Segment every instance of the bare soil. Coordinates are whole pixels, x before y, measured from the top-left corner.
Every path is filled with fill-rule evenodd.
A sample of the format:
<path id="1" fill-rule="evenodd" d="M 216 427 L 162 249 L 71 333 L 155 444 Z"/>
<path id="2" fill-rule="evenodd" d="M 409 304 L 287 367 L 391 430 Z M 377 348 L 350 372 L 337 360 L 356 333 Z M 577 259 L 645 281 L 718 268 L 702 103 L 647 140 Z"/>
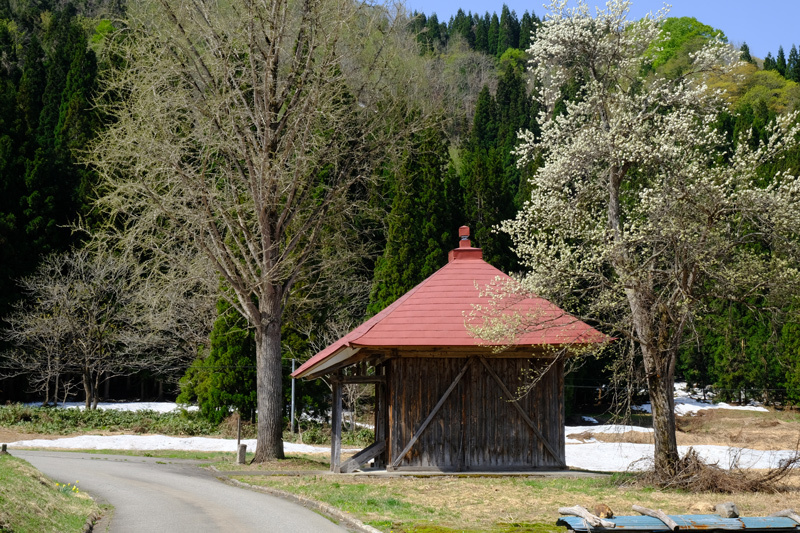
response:
<path id="1" fill-rule="evenodd" d="M 749 448 L 759 450 L 777 450 L 796 449 L 800 443 L 800 413 L 794 410 L 761 412 L 719 409 L 703 410 L 692 416 L 677 416 L 677 445 L 717 445 Z M 592 438 L 605 442 L 653 443 L 652 433 L 632 432 L 617 434 L 594 433 L 587 431 L 579 434 L 570 436 L 584 440 Z"/>
<path id="2" fill-rule="evenodd" d="M 53 439 L 62 438 L 62 435 L 48 435 L 32 433 L 24 433 L 0 426 L 0 443 L 8 443 L 22 440 L 43 439 Z"/>

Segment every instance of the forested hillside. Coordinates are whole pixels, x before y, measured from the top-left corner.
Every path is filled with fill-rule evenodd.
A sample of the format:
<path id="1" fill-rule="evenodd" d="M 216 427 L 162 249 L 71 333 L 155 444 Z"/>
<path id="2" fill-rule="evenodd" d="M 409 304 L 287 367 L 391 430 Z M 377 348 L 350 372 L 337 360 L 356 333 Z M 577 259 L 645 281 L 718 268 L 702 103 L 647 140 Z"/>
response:
<path id="1" fill-rule="evenodd" d="M 356 147 L 364 157 L 376 157 L 374 169 L 349 160 L 344 148 L 335 154 L 336 164 L 309 163 L 320 178 L 308 191 L 313 209 L 329 200 L 314 202 L 340 171 L 352 214 L 291 239 L 312 242 L 319 255 L 296 257 L 286 269 L 295 268 L 282 301 L 285 309 L 280 327 L 284 386 L 292 359 L 304 360 L 336 337 L 376 313 L 445 264 L 448 250 L 456 246 L 457 227 L 468 225 L 486 260 L 509 274 L 523 271 L 508 234 L 496 231 L 502 221 L 513 219 L 530 198 L 530 180 L 542 162 L 535 158 L 518 165 L 519 131 L 540 135 L 540 108 L 533 97 L 540 88 L 529 70 L 527 49 L 535 42 L 541 14 L 525 12 L 520 16 L 503 5 L 498 12 L 478 14 L 460 10 L 448 22 L 422 13 L 401 13 L 392 21 L 414 46 L 397 37 L 387 63 L 408 71 L 409 85 L 392 89 L 403 98 L 402 104 L 380 100 L 392 91 L 375 95 L 376 108 L 403 118 L 378 126 L 364 116 L 347 123 L 343 109 L 359 109 L 352 90 L 337 85 L 336 100 L 326 111 L 348 135 L 359 128 L 374 128 L 382 135 L 397 125 L 397 152 L 377 158 L 374 146 Z M 124 83 L 102 93 L 99 79 L 123 71 L 127 59 L 107 53 L 107 44 L 124 40 L 114 29 L 125 27 L 126 12 L 117 2 L 59 1 L 19 2 L 0 1 L 0 304 L 0 316 L 9 316 L 24 295 L 17 280 L 34 272 L 48 254 L 80 247 L 88 235 L 73 230 L 75 225 L 125 228 L 138 209 L 110 211 L 92 203 L 106 191 L 96 189 L 99 180 L 85 153 L 92 140 L 121 120 L 102 113 L 127 97 Z M 679 351 L 678 376 L 702 385 L 711 385 L 726 399 L 793 403 L 800 402 L 800 333 L 797 295 L 762 295 L 704 302 L 708 311 L 696 316 Z M 218 289 L 216 323 L 206 325 L 212 336 L 189 371 L 174 368 L 169 375 L 148 376 L 149 389 L 130 390 L 130 378 L 117 378 L 104 389 L 110 396 L 157 393 L 153 380 L 168 384 L 166 395 L 178 394 L 177 381 L 183 377 L 183 400 L 205 402 L 204 411 L 216 419 L 233 404 L 253 418 L 255 410 L 257 328 L 245 319 L 248 297 L 235 297 L 237 278 L 224 271 L 211 281 Z M 793 42 L 787 59 L 783 48 L 761 60 L 742 47 L 738 75 L 712 79 L 713 88 L 726 90 L 727 109 L 714 122 L 734 150 L 744 132 L 766 141 L 769 123 L 800 108 L 800 57 Z M 721 32 L 692 18 L 669 18 L 662 25 L 671 38 L 640 67 L 646 75 L 677 79 L 690 67 L 694 53 Z M 641 360 L 615 357 L 613 346 L 598 360 L 590 360 L 568 377 L 568 397 L 584 406 L 595 401 L 598 389 L 616 383 L 614 375 L 642 376 Z M 760 169 L 765 186 L 778 173 L 800 174 L 800 151 L 794 150 Z M 36 396 L 24 379 L 1 379 L 15 372 L 0 369 L 0 402 Z M 564 114 L 585 81 L 576 77 L 566 81 L 549 116 Z M 303 384 L 300 392 L 302 409 L 321 408 L 328 391 L 322 384 Z M 220 242 L 251 238 L 243 228 Z M 136 257 L 145 262 L 157 252 L 138 250 Z M 206 163 L 215 171 L 222 167 L 222 156 Z M 266 293 L 251 293 L 250 303 L 263 301 Z M 367 168 L 370 179 L 356 180 L 353 176 Z M 344 76 L 343 71 L 330 68 L 330 76 Z M 102 98 L 105 106 L 94 107 L 95 98 Z M 28 310 L 36 297 L 29 294 Z"/>

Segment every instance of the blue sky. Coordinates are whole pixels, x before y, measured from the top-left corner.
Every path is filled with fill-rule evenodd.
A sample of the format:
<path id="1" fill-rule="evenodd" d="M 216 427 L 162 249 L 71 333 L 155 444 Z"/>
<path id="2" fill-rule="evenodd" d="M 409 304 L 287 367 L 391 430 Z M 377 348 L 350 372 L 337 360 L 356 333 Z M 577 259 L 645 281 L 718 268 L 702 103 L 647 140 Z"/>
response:
<path id="1" fill-rule="evenodd" d="M 747 41 L 752 55 L 762 58 L 769 52 L 775 55 L 780 44 L 787 54 L 793 43 L 800 47 L 800 0 L 672 0 L 669 16 L 681 17 L 685 16 L 696 17 L 699 21 L 724 31 L 730 42 L 738 46 Z M 459 8 L 475 13 L 496 12 L 499 16 L 504 0 L 481 1 L 475 0 L 405 0 L 408 10 L 416 10 L 429 15 L 435 12 L 440 20 L 446 22 Z M 506 0 L 505 3 L 521 17 L 524 11 L 532 11 L 541 17 L 546 14 L 543 0 Z M 662 0 L 633 0 L 631 18 L 639 18 L 649 11 L 657 11 L 665 5 Z M 590 5 L 605 5 L 604 0 L 589 0 Z"/>

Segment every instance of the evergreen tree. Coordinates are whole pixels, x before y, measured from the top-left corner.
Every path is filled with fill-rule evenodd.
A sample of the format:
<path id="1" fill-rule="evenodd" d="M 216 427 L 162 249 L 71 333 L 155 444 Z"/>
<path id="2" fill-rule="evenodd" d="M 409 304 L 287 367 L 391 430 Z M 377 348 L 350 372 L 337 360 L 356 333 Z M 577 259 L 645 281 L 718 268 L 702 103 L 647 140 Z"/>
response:
<path id="1" fill-rule="evenodd" d="M 539 23 L 539 20 L 534 13 L 530 15 L 526 9 L 520 21 L 520 30 L 519 41 L 517 47 L 518 48 L 525 51 L 529 48 L 533 41 L 533 35 Z"/>
<path id="2" fill-rule="evenodd" d="M 448 147 L 446 139 L 441 129 L 432 126 L 416 134 L 402 167 L 395 177 L 395 191 L 389 219 L 387 242 L 384 252 L 377 262 L 370 301 L 367 311 L 369 315 L 374 315 L 447 263 L 447 251 L 453 247 L 456 224 L 452 218 L 451 205 L 460 198 L 447 198 L 447 192 L 453 188 L 448 183 Z"/>
<path id="3" fill-rule="evenodd" d="M 474 49 L 481 52 L 488 53 L 489 47 L 489 16 L 487 11 L 486 16 L 481 17 L 476 13 L 474 16 L 475 38 L 475 45 Z"/>
<path id="4" fill-rule="evenodd" d="M 182 403 L 197 403 L 204 417 L 215 424 L 222 422 L 233 411 L 238 411 L 243 418 L 255 422 L 257 402 L 256 391 L 256 361 L 254 331 L 248 328 L 246 320 L 224 301 L 220 300 L 217 305 L 218 316 L 210 336 L 210 350 L 206 358 L 197 358 L 180 381 L 181 392 L 176 401 Z"/>
<path id="5" fill-rule="evenodd" d="M 787 67 L 785 77 L 790 80 L 796 82 L 800 82 L 800 55 L 798 52 L 797 48 L 793 43 L 788 56 Z"/>
<path id="6" fill-rule="evenodd" d="M 768 52 L 766 57 L 764 58 L 763 63 L 763 69 L 766 70 L 777 70 L 777 65 L 775 60 L 772 56 L 770 52 Z"/>
<path id="7" fill-rule="evenodd" d="M 787 400 L 796 406 L 800 404 L 800 325 L 795 316 L 795 320 L 787 320 L 781 331 L 781 357 L 785 371 L 783 385 L 787 392 Z M 797 308 L 789 310 L 792 314 L 796 315 Z"/>
<path id="8" fill-rule="evenodd" d="M 449 30 L 451 34 L 456 34 L 461 35 L 470 48 L 475 48 L 475 35 L 472 28 L 473 24 L 471 12 L 467 16 L 462 9 L 459 9 L 453 19 Z"/>
<path id="9" fill-rule="evenodd" d="M 495 98 L 497 117 L 497 146 L 502 156 L 502 162 L 505 192 L 508 196 L 515 200 L 503 212 L 501 216 L 513 217 L 525 198 L 519 192 L 526 186 L 529 169 L 522 169 L 518 167 L 516 159 L 512 152 L 518 144 L 517 131 L 528 130 L 538 135 L 539 130 L 535 118 L 538 113 L 538 108 L 527 92 L 527 82 L 521 69 L 510 62 L 506 67 L 503 76 L 499 79 Z"/>
<path id="10" fill-rule="evenodd" d="M 488 33 L 487 37 L 488 43 L 487 53 L 490 55 L 497 55 L 500 27 L 499 20 L 496 13 L 493 13 L 489 22 L 488 23 Z"/>
<path id="11" fill-rule="evenodd" d="M 462 151 L 463 155 L 462 172 L 460 180 L 464 195 L 464 211 L 466 222 L 473 230 L 473 234 L 476 245 L 482 248 L 484 260 L 504 270 L 509 270 L 514 263 L 507 239 L 493 231 L 493 227 L 515 213 L 513 202 L 514 198 L 506 181 L 503 165 L 503 150 L 498 141 L 499 125 L 499 116 L 497 102 L 485 85 L 478 97 L 472 130 Z"/>
<path id="12" fill-rule="evenodd" d="M 93 175 L 75 160 L 75 150 L 83 148 L 100 125 L 91 107 L 98 67 L 94 54 L 88 47 L 85 24 L 72 4 L 66 2 L 62 7 L 50 2 L 39 4 L 17 4 L 4 10 L 10 18 L 0 21 L 0 52 L 3 56 L 0 131 L 0 191 L 3 195 L 0 204 L 0 316 L 6 313 L 11 302 L 20 296 L 14 280 L 32 272 L 43 254 L 64 250 L 75 242 L 75 237 L 66 226 L 88 212 L 86 201 Z M 50 10 L 46 25 L 41 23 L 40 10 Z"/>
<path id="13" fill-rule="evenodd" d="M 743 43 L 740 49 L 741 53 L 740 58 L 741 60 L 746 62 L 755 64 L 755 60 L 752 57 L 750 53 L 749 46 L 745 43 Z"/>
<path id="14" fill-rule="evenodd" d="M 787 65 L 785 55 L 782 46 L 779 46 L 775 62 L 776 69 L 781 76 L 786 76 L 786 69 Z"/>
<path id="15" fill-rule="evenodd" d="M 445 43 L 444 37 L 446 34 L 441 31 L 441 27 L 437 16 L 434 12 L 427 20 L 425 27 L 423 31 L 422 35 L 426 44 L 427 51 L 430 52 L 441 49 Z"/>
<path id="16" fill-rule="evenodd" d="M 519 43 L 520 33 L 520 25 L 515 13 L 509 10 L 508 6 L 504 3 L 501 13 L 499 24 L 498 44 L 496 54 L 499 58 L 508 48 L 517 48 Z"/>

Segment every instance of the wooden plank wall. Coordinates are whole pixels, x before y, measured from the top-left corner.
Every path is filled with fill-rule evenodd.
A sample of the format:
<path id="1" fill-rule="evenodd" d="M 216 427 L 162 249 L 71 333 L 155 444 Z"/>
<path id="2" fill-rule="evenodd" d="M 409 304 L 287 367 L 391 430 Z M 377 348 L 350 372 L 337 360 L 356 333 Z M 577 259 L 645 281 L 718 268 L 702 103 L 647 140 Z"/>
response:
<path id="1" fill-rule="evenodd" d="M 545 448 L 502 391 L 478 359 L 474 358 L 461 381 L 398 467 L 428 467 L 449 470 L 464 470 L 530 468 L 558 468 L 558 462 Z M 420 423 L 425 419 L 465 364 L 468 358 L 447 357 L 425 358 L 400 358 L 392 359 L 389 374 L 390 448 L 392 455 L 403 449 Z M 563 460 L 565 452 L 564 439 L 563 364 L 557 362 L 529 394 L 520 400 L 520 404 Z M 524 370 L 533 367 L 543 368 L 547 362 L 540 359 L 496 358 L 487 357 L 488 362 L 511 392 L 515 392 L 525 379 Z"/>

